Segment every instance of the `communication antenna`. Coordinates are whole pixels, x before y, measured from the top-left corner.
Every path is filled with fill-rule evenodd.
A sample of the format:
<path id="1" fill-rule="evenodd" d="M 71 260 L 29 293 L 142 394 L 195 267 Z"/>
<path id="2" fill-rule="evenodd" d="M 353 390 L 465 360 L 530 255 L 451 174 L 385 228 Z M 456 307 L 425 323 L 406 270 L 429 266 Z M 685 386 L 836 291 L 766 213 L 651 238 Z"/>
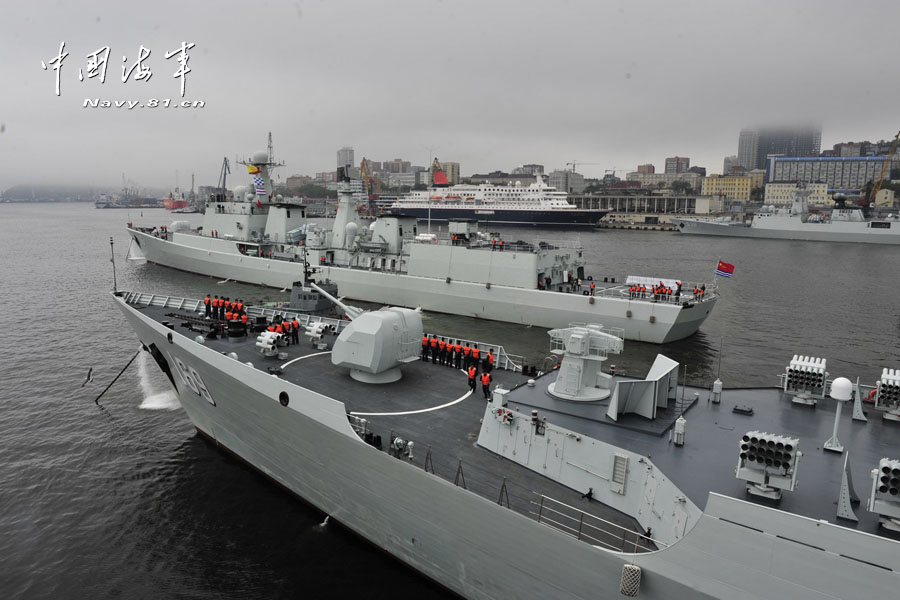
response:
<path id="1" fill-rule="evenodd" d="M 114 254 L 114 242 L 113 237 L 110 237 L 111 258 L 110 260 L 112 264 L 113 273 L 114 281 L 114 285 L 113 289 L 114 293 L 117 293 L 117 286 L 115 265 Z"/>
<path id="2" fill-rule="evenodd" d="M 272 134 L 270 131 L 268 134 L 268 159 L 271 164 L 275 162 L 273 146 Z"/>

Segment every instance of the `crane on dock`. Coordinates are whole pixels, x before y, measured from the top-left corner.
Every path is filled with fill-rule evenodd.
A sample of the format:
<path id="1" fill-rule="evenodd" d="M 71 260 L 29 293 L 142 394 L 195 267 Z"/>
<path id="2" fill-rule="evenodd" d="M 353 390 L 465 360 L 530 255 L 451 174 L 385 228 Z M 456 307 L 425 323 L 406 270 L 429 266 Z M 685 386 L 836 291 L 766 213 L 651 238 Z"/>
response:
<path id="1" fill-rule="evenodd" d="M 889 172 L 894 154 L 897 149 L 898 143 L 900 140 L 900 131 L 897 132 L 885 160 L 878 178 L 872 189 L 867 196 L 865 203 L 866 208 L 874 206 L 877 194 L 878 194 L 882 187 L 885 179 Z"/>

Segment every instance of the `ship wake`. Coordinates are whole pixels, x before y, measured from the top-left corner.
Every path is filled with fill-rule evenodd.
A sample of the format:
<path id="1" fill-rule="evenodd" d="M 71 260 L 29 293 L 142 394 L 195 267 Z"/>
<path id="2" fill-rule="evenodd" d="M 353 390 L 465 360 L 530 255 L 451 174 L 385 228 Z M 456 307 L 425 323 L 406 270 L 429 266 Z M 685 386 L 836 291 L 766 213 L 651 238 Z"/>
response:
<path id="1" fill-rule="evenodd" d="M 150 358 L 147 353 L 143 352 L 139 355 L 138 366 L 138 371 L 142 395 L 142 401 L 138 408 L 145 410 L 162 410 L 171 411 L 182 408 L 174 391 L 170 389 L 164 389 L 164 384 L 154 381 L 149 365 Z"/>

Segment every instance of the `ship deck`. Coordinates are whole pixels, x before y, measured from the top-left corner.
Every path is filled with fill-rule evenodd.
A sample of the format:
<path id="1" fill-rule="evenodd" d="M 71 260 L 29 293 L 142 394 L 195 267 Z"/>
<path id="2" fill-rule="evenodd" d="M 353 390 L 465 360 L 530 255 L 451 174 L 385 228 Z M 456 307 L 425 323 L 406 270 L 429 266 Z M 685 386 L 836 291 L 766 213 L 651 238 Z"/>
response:
<path id="1" fill-rule="evenodd" d="M 527 378 L 517 372 L 493 369 L 493 384 L 510 390 L 508 406 L 525 415 L 534 409 L 551 423 L 648 457 L 658 468 L 702 510 L 710 491 L 872 533 L 897 537 L 878 526 L 878 517 L 865 508 L 873 484 L 869 474 L 881 458 L 900 458 L 900 423 L 883 420 L 881 412 L 867 405 L 868 423 L 851 420 L 852 404 L 844 408 L 837 435 L 844 447 L 844 454 L 822 450 L 824 442 L 832 435 L 836 402 L 829 398 L 819 399 L 816 407 L 795 404 L 778 388 L 725 389 L 720 405 L 710 401 L 709 389 L 678 385 L 677 399 L 653 421 L 634 415 L 622 415 L 617 423 L 606 416 L 608 401 L 578 404 L 552 398 L 546 388 L 556 379 L 553 372 L 537 378 L 535 387 L 525 385 Z M 393 435 L 415 443 L 411 457 L 398 457 L 495 502 L 500 502 L 533 519 L 543 495 L 579 511 L 609 521 L 630 532 L 644 532 L 628 515 L 581 497 L 586 490 L 574 490 L 476 445 L 486 404 L 480 383 L 470 395 L 466 376 L 461 370 L 418 360 L 402 366 L 403 378 L 398 382 L 376 385 L 364 384 L 351 378 L 348 369 L 332 365 L 329 352 L 318 351 L 302 334 L 300 344 L 281 348 L 287 359 L 261 358 L 252 336 L 206 340 L 206 345 L 219 352 L 235 352 L 241 361 L 251 361 L 259 368 L 280 367 L 282 379 L 343 402 L 348 413 L 367 420 L 367 430 L 380 436 L 386 452 Z M 778 502 L 747 494 L 745 481 L 735 478 L 741 435 L 753 430 L 799 438 L 798 485 Z M 836 518 L 836 513 L 846 455 L 853 485 L 862 502 L 852 505 L 859 523 Z M 176 330 L 193 339 L 196 334 L 184 328 L 171 308 L 140 305 L 142 312 L 155 320 L 174 322 Z M 611 528 L 602 541 L 606 548 L 623 548 L 638 535 Z M 685 445 L 677 448 L 670 439 L 670 431 L 679 413 L 687 420 Z M 751 415 L 734 411 L 735 407 L 752 409 Z M 335 337 L 327 337 L 329 350 Z"/>
<path id="2" fill-rule="evenodd" d="M 852 420 L 852 402 L 843 407 L 837 436 L 844 448 L 843 454 L 822 449 L 833 432 L 836 403 L 832 398 L 819 398 L 816 406 L 797 404 L 780 387 L 724 389 L 719 405 L 711 401 L 710 389 L 679 385 L 676 399 L 652 421 L 633 414 L 620 415 L 618 422 L 607 418 L 608 401 L 593 403 L 572 403 L 552 398 L 546 388 L 556 378 L 542 377 L 534 388 L 520 387 L 509 394 L 509 403 L 526 412 L 535 409 L 550 422 L 622 448 L 645 455 L 702 509 L 710 492 L 746 500 L 792 513 L 898 539 L 899 535 L 878 527 L 878 516 L 865 508 L 872 488 L 871 470 L 877 469 L 880 458 L 900 458 L 900 423 L 882 419 L 883 412 L 864 404 L 868 422 Z M 798 482 L 795 491 L 785 491 L 781 500 L 777 502 L 747 493 L 745 481 L 735 476 L 742 436 L 750 430 L 799 438 Z M 836 518 L 845 458 L 848 462 L 851 485 L 862 502 L 851 504 L 859 522 Z M 674 446 L 670 438 L 671 426 L 680 414 L 686 419 L 686 437 L 683 447 Z M 751 415 L 734 409 L 752 409 Z"/>
<path id="3" fill-rule="evenodd" d="M 381 436 L 383 448 L 387 453 L 393 434 L 414 443 L 412 456 L 399 458 L 492 501 L 500 503 L 530 518 L 535 518 L 541 509 L 541 495 L 567 506 L 553 505 L 555 510 L 564 510 L 568 518 L 578 519 L 580 512 L 607 521 L 605 534 L 592 529 L 591 534 L 604 548 L 634 550 L 636 541 L 644 548 L 653 548 L 654 544 L 644 536 L 644 531 L 632 518 L 598 502 L 583 498 L 584 490 L 573 490 L 520 465 L 477 446 L 476 442 L 486 405 L 480 380 L 474 393 L 469 394 L 467 375 L 462 370 L 418 360 L 404 365 L 402 380 L 392 383 L 373 385 L 359 382 L 350 377 L 349 369 L 332 365 L 329 351 L 319 351 L 301 334 L 299 344 L 281 348 L 287 359 L 263 358 L 255 347 L 256 335 L 246 337 L 206 340 L 205 345 L 221 353 L 236 353 L 241 362 L 251 361 L 259 369 L 280 368 L 282 379 L 343 402 L 348 412 L 366 420 L 368 431 Z M 173 323 L 176 331 L 192 339 L 198 334 L 185 328 L 178 316 L 192 313 L 141 303 L 141 312 L 157 321 Z M 528 378 L 517 372 L 495 368 L 492 373 L 493 384 L 509 389 L 524 385 Z M 326 339 L 330 351 L 335 337 L 329 334 Z"/>

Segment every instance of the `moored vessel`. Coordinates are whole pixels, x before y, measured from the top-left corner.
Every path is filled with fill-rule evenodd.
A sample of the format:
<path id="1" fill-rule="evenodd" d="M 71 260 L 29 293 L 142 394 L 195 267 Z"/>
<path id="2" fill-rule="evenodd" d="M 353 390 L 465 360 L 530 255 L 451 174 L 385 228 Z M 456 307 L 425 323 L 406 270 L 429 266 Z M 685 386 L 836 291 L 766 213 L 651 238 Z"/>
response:
<path id="1" fill-rule="evenodd" d="M 496 185 L 484 183 L 479 185 L 465 184 L 450 185 L 440 164 L 436 158 L 432 166 L 433 185 L 425 190 L 416 190 L 398 198 L 388 209 L 391 214 L 416 217 L 421 221 L 441 222 L 456 219 L 473 219 L 489 225 L 528 225 L 546 227 L 594 227 L 609 211 L 594 209 L 580 209 L 568 201 L 567 193 L 556 189 L 546 184 L 541 174 L 537 174 L 534 181 L 526 185 L 520 181 L 507 185 Z"/>
<path id="2" fill-rule="evenodd" d="M 683 234 L 816 241 L 887 244 L 900 244 L 900 220 L 892 214 L 883 219 L 868 219 L 862 208 L 848 206 L 838 197 L 830 214 L 814 214 L 809 211 L 808 197 L 810 192 L 803 183 L 798 183 L 791 207 L 777 208 L 768 206 L 757 212 L 749 223 L 734 221 L 727 219 L 708 220 L 695 218 L 683 218 L 671 220 L 679 232 Z"/>
<path id="3" fill-rule="evenodd" d="M 629 276 L 618 280 L 608 276 L 603 282 L 584 271 L 583 247 L 573 242 L 505 240 L 501 236 L 479 231 L 477 221 L 456 221 L 445 234 L 422 233 L 415 217 L 383 216 L 366 225 L 359 216 L 346 177 L 340 183 L 339 210 L 330 229 L 306 221 L 305 207 L 272 194 L 267 152 L 259 152 L 246 164 L 254 185 L 237 187 L 234 201 L 210 200 L 207 204 L 202 227 L 192 231 L 184 221 L 165 230 L 129 224 L 129 232 L 147 261 L 179 269 L 249 283 L 285 289 L 301 278 L 304 263 L 315 266 L 323 277 L 337 284 L 344 295 L 354 299 L 467 316 L 546 327 L 563 326 L 571 322 L 603 322 L 623 329 L 625 338 L 662 344 L 695 334 L 714 307 L 719 295 L 715 284 L 677 281 L 673 276 Z M 680 293 L 666 297 L 632 294 L 629 289 L 636 284 L 664 283 L 674 290 L 680 282 L 685 290 L 704 288 L 704 294 Z"/>

